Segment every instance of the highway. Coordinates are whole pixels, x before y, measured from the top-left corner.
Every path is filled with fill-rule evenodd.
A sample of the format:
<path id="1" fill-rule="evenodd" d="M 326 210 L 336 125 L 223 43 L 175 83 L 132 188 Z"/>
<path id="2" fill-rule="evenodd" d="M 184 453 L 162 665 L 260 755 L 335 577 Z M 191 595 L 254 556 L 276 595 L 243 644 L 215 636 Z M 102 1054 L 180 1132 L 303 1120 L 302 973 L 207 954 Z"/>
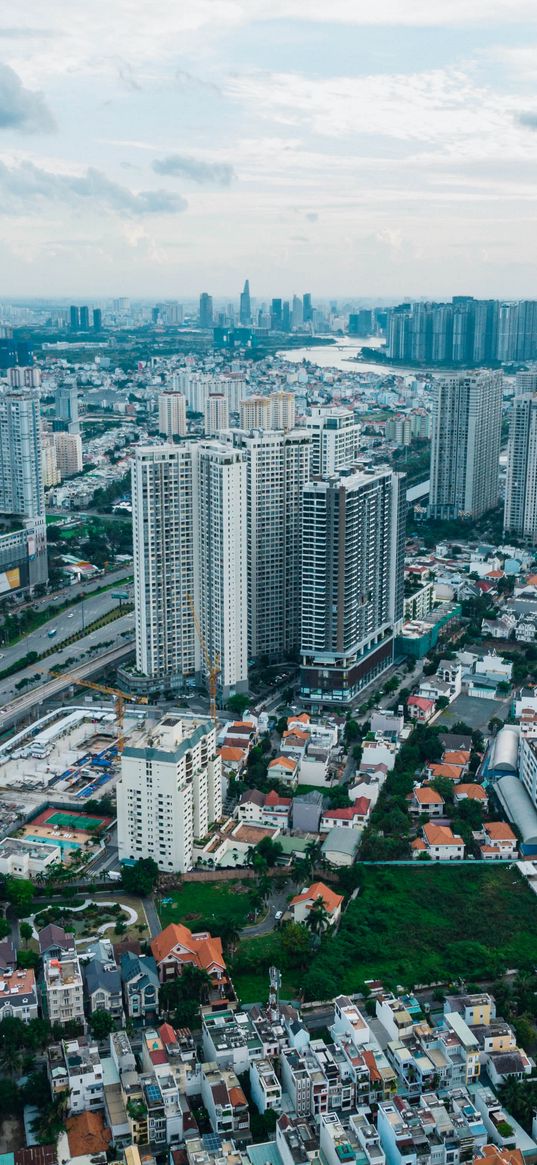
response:
<path id="1" fill-rule="evenodd" d="M 21 603 L 9 608 L 2 605 L 0 609 L 0 616 L 8 612 L 15 613 L 29 607 L 40 609 L 50 606 L 52 612 L 57 605 L 67 601 L 72 601 L 79 593 L 88 595 L 112 583 L 117 584 L 124 582 L 128 579 L 132 579 L 133 570 L 132 564 L 96 577 L 90 581 L 84 580 L 80 582 L 65 586 L 50 594 Z"/>
<path id="2" fill-rule="evenodd" d="M 0 692 L 1 728 L 10 727 L 30 713 L 33 707 L 56 696 L 69 687 L 69 681 L 59 678 L 49 680 L 43 675 L 40 683 L 35 687 L 9 701 L 7 705 Z M 89 678 L 109 664 L 118 663 L 128 656 L 135 648 L 132 640 L 121 640 L 117 644 L 117 634 L 110 634 L 110 628 L 104 627 L 101 632 L 108 632 L 108 638 L 114 638 L 114 645 L 101 653 L 70 668 L 73 675 L 79 678 Z M 62 666 L 62 657 L 74 648 L 67 648 L 28 670 L 30 675 L 35 675 L 37 666 L 43 667 L 58 668 Z M 116 622 L 113 627 L 117 628 L 119 624 L 127 623 L 128 615 Z"/>
<path id="3" fill-rule="evenodd" d="M 58 614 L 51 613 L 51 618 L 35 630 L 26 635 L 18 642 L 11 646 L 2 646 L 0 652 L 0 673 L 32 650 L 41 654 L 49 648 L 71 637 L 118 606 L 118 599 L 113 597 L 115 591 L 107 591 L 101 594 L 90 594 L 73 607 Z M 123 583 L 122 588 L 130 596 L 132 590 Z M 49 637 L 48 632 L 53 629 L 57 631 L 55 637 Z M 78 645 L 73 645 L 72 653 L 76 654 Z M 14 682 L 21 677 L 17 673 Z M 3 632 L 0 627 L 0 641 Z"/>

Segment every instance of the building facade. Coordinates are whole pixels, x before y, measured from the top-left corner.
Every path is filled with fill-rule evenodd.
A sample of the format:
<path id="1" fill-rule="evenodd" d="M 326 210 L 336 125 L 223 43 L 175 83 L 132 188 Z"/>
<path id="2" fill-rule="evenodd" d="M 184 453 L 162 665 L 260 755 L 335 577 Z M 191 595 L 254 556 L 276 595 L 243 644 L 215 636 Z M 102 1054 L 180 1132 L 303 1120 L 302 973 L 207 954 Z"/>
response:
<path id="1" fill-rule="evenodd" d="M 513 535 L 533 544 L 537 544 L 537 385 L 533 390 L 517 392 L 513 404 L 510 422 L 504 520 L 504 530 L 507 535 Z"/>
<path id="2" fill-rule="evenodd" d="M 179 436 L 184 437 L 187 432 L 186 409 L 186 396 L 179 392 L 165 392 L 160 394 L 158 398 L 159 420 L 159 432 L 167 437 Z"/>
<path id="3" fill-rule="evenodd" d="M 437 382 L 433 399 L 430 502 L 429 517 L 444 520 L 456 520 L 460 517 L 478 517 L 497 505 L 502 411 L 502 373 L 488 371 L 445 378 Z"/>

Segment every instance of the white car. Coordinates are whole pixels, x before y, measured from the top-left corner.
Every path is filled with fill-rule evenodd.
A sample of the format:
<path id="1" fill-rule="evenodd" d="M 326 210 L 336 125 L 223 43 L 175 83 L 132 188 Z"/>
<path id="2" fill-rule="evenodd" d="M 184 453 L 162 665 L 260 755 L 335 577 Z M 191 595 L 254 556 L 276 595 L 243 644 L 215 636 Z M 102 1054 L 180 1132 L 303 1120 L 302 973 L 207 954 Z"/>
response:
<path id="1" fill-rule="evenodd" d="M 67 616 L 68 619 L 70 619 L 74 618 L 74 613 L 69 613 Z"/>

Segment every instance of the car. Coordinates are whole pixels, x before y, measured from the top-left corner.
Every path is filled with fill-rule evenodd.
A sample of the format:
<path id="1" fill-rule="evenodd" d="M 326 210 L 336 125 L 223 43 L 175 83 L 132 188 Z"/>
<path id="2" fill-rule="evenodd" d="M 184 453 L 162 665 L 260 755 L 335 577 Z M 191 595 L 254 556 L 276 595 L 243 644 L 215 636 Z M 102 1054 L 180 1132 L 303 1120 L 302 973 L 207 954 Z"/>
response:
<path id="1" fill-rule="evenodd" d="M 0 660 L 4 658 L 5 657 L 5 653 L 0 653 Z"/>
<path id="2" fill-rule="evenodd" d="M 74 618 L 74 613 L 72 612 L 67 615 L 67 618 L 70 619 Z"/>
<path id="3" fill-rule="evenodd" d="M 283 912 L 282 910 L 278 910 L 275 914 L 275 921 L 278 922 L 283 918 Z"/>

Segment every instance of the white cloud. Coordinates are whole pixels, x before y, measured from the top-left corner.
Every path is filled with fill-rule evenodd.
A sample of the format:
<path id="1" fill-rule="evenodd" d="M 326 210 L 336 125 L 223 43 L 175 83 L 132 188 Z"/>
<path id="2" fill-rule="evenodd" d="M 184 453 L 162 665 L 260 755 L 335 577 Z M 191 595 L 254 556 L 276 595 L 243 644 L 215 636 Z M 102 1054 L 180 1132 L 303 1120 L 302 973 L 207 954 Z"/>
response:
<path id="1" fill-rule="evenodd" d="M 27 160 L 10 167 L 0 161 L 0 213 L 16 214 L 38 210 L 44 206 L 69 206 L 75 209 L 84 206 L 88 209 L 100 209 L 115 213 L 128 215 L 175 214 L 186 209 L 187 203 L 180 195 L 161 190 L 152 190 L 133 193 L 130 189 L 110 180 L 104 173 L 92 168 L 78 174 L 55 172 L 39 167 Z"/>
<path id="2" fill-rule="evenodd" d="M 0 64 L 0 130 L 21 130 L 28 133 L 49 132 L 55 128 L 54 120 L 41 93 L 30 91 L 23 86 L 19 77 L 12 68 L 4 64 Z"/>

